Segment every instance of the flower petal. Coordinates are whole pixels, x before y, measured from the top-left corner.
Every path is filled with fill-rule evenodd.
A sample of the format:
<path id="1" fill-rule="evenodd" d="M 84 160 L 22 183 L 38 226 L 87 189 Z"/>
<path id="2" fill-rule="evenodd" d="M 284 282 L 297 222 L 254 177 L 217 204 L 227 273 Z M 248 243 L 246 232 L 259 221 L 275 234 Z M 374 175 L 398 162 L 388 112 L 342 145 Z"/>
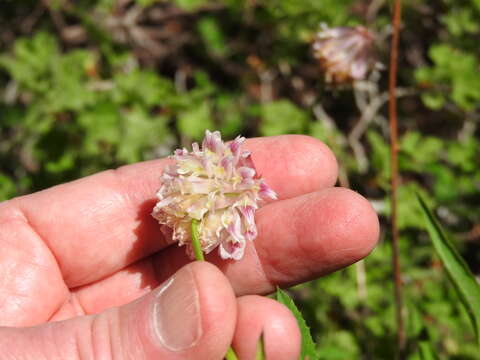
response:
<path id="1" fill-rule="evenodd" d="M 243 257 L 245 248 L 245 241 L 239 242 L 224 241 L 220 244 L 219 249 L 219 254 L 221 258 L 226 260 L 229 259 L 239 260 Z"/>

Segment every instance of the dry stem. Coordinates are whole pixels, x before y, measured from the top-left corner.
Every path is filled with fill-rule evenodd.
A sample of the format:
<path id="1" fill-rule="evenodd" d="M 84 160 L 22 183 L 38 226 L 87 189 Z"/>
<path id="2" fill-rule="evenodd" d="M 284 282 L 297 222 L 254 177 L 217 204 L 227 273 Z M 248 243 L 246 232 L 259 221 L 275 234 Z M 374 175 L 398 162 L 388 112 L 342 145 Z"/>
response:
<path id="1" fill-rule="evenodd" d="M 397 334 L 397 358 L 401 358 L 405 348 L 405 334 L 403 314 L 402 288 L 399 255 L 399 233 L 397 221 L 397 200 L 398 178 L 398 137 L 396 87 L 397 78 L 398 56 L 398 48 L 400 28 L 401 12 L 401 0 L 395 0 L 393 12 L 392 24 L 393 30 L 391 45 L 389 83 L 389 115 L 391 146 L 391 203 L 392 257 L 395 291 Z"/>

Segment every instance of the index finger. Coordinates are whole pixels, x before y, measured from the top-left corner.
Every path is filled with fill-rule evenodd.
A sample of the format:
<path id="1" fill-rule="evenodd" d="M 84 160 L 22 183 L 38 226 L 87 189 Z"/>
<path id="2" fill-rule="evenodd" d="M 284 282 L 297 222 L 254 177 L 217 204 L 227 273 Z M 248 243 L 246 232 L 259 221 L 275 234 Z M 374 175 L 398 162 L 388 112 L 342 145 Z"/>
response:
<path id="1" fill-rule="evenodd" d="M 0 219 L 3 224 L 0 242 L 20 233 L 28 233 L 44 242 L 55 257 L 67 286 L 74 287 L 87 284 L 111 274 L 168 245 L 168 237 L 162 237 L 157 222 L 150 216 L 155 200 L 154 195 L 159 186 L 159 176 L 168 160 L 153 160 L 107 171 L 0 204 Z M 245 147 L 251 151 L 255 165 L 266 181 L 278 194 L 280 198 L 286 199 L 334 185 L 337 174 L 337 165 L 333 154 L 323 143 L 310 137 L 297 135 L 287 135 L 247 140 Z M 18 226 L 24 226 L 28 231 L 19 233 Z"/>

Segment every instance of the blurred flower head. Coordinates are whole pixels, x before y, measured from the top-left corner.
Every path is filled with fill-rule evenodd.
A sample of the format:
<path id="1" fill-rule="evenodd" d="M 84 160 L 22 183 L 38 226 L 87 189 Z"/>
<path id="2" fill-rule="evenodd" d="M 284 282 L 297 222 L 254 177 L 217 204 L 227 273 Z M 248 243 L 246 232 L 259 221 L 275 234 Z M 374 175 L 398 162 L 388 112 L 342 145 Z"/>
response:
<path id="1" fill-rule="evenodd" d="M 220 255 L 223 259 L 233 259 L 238 260 L 242 258 L 247 240 L 254 240 L 257 234 L 254 216 L 259 200 L 268 198 L 276 199 L 276 195 L 257 174 L 249 152 L 240 150 L 245 138 L 239 136 L 228 144 L 223 143 L 219 131 L 211 132 L 207 130 L 201 148 L 197 143 L 193 143 L 191 153 L 186 149 L 177 149 L 172 157 L 174 164 L 166 166 L 161 177 L 162 185 L 157 193 L 158 201 L 152 212 L 153 217 L 173 230 L 173 240 L 187 247 L 187 252 L 193 257 L 191 242 L 191 224 L 193 219 L 197 220 L 200 243 L 203 251 L 207 254 L 217 247 Z"/>
<path id="2" fill-rule="evenodd" d="M 345 84 L 365 79 L 370 71 L 375 67 L 376 60 L 374 52 L 374 33 L 362 26 L 330 28 L 323 26 L 322 30 L 317 33 L 313 46 L 314 55 L 319 61 L 327 82 L 337 84 Z"/>

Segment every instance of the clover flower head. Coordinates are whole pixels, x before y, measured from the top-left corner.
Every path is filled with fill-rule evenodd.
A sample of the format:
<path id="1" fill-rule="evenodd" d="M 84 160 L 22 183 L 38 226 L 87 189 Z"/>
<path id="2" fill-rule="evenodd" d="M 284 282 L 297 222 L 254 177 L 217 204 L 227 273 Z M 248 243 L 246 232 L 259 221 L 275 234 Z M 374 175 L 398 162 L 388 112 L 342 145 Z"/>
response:
<path id="1" fill-rule="evenodd" d="M 254 216 L 260 200 L 269 198 L 276 199 L 276 193 L 258 176 L 249 151 L 242 151 L 241 146 L 246 138 L 240 136 L 228 144 L 224 143 L 219 131 L 211 132 L 207 130 L 201 147 L 195 142 L 190 152 L 186 149 L 177 149 L 171 157 L 175 163 L 166 166 L 161 176 L 162 185 L 157 193 L 158 200 L 151 215 L 161 223 L 173 229 L 173 239 L 180 245 L 186 245 L 188 254 L 193 257 L 191 241 L 191 222 L 196 219 L 201 248 L 207 254 L 217 247 L 221 258 L 238 260 L 243 257 L 246 241 L 256 239 L 257 232 Z"/>
<path id="2" fill-rule="evenodd" d="M 374 69 L 377 64 L 374 52 L 374 43 L 375 37 L 373 32 L 362 26 L 329 28 L 323 25 L 322 30 L 317 33 L 313 46 L 314 55 L 319 61 L 321 67 L 325 74 L 325 79 L 328 83 L 343 84 L 365 79 L 369 72 Z"/>

